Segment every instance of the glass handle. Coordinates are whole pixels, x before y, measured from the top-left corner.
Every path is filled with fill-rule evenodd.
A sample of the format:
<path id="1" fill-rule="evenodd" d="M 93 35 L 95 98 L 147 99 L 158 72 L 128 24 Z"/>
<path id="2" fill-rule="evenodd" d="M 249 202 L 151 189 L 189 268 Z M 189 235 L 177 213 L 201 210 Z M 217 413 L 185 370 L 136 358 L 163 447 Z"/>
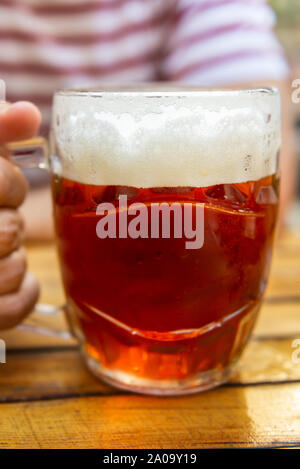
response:
<path id="1" fill-rule="evenodd" d="M 4 156 L 9 158 L 17 165 L 22 168 L 34 168 L 49 169 L 48 158 L 49 151 L 48 146 L 47 140 L 42 137 L 36 137 L 31 139 L 7 144 L 4 148 Z M 5 103 L 6 95 L 6 86 L 4 81 L 0 79 L 0 104 Z"/>
<path id="2" fill-rule="evenodd" d="M 48 158 L 49 152 L 47 140 L 42 137 L 37 137 L 29 140 L 11 143 L 6 146 L 7 156 L 13 163 L 22 168 L 32 168 L 49 169 Z M 65 307 L 61 306 L 59 307 L 47 304 L 38 303 L 35 307 L 33 312 L 25 322 L 18 326 L 18 329 L 25 331 L 42 335 L 56 337 L 64 339 L 69 339 L 72 337 L 71 333 L 66 330 L 59 330 L 51 327 L 47 324 L 46 317 L 56 315 L 64 311 Z"/>
<path id="3" fill-rule="evenodd" d="M 49 169 L 48 158 L 49 152 L 47 140 L 42 137 L 37 137 L 29 140 L 11 143 L 6 146 L 7 156 L 13 163 L 22 168 L 34 168 Z M 61 306 L 59 307 L 47 304 L 38 303 L 35 307 L 33 312 L 25 322 L 18 326 L 18 329 L 21 330 L 42 335 L 56 337 L 64 339 L 69 339 L 72 337 L 71 333 L 66 330 L 59 330 L 51 327 L 47 324 L 46 317 L 56 315 L 65 311 L 65 306 Z"/>
<path id="4" fill-rule="evenodd" d="M 46 320 L 48 316 L 55 316 L 65 312 L 65 305 L 57 306 L 46 304 L 39 303 L 35 306 L 34 310 L 24 323 L 23 323 L 16 327 L 20 330 L 50 337 L 55 337 L 63 339 L 70 339 L 74 336 L 67 330 L 61 330 L 49 327 L 49 325 Z"/>
<path id="5" fill-rule="evenodd" d="M 22 168 L 32 168 L 49 169 L 48 158 L 49 153 L 47 140 L 42 137 L 35 137 L 35 138 L 28 140 L 11 143 L 6 145 L 7 155 L 16 165 Z"/>
<path id="6" fill-rule="evenodd" d="M 32 168 L 49 169 L 49 149 L 47 140 L 42 137 L 37 137 L 23 141 L 15 142 L 8 144 L 3 148 L 4 156 L 8 158 L 19 167 L 24 168 Z M 58 315 L 65 310 L 65 306 L 56 306 L 38 303 L 35 307 L 33 312 L 29 318 L 23 323 L 17 327 L 20 331 L 21 330 L 42 335 L 56 337 L 64 339 L 68 339 L 72 338 L 72 334 L 66 330 L 59 330 L 51 327 L 47 324 L 46 317 Z M 3 80 L 0 80 L 0 103 L 5 101 L 5 84 Z"/>

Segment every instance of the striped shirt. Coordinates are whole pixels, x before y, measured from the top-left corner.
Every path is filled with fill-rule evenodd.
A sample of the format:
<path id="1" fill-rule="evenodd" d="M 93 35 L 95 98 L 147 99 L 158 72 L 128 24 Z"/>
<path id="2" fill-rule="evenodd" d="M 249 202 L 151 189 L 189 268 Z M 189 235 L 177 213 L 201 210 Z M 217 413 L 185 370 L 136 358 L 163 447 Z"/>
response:
<path id="1" fill-rule="evenodd" d="M 30 100 L 37 104 L 42 111 L 45 129 L 49 123 L 52 95 L 56 89 L 101 82 L 128 83 L 161 80 L 177 81 L 205 86 L 219 86 L 261 80 L 278 80 L 287 76 L 287 67 L 281 48 L 272 31 L 275 20 L 273 10 L 262 0 L 0 0 L 0 77 L 6 81 L 9 101 Z"/>

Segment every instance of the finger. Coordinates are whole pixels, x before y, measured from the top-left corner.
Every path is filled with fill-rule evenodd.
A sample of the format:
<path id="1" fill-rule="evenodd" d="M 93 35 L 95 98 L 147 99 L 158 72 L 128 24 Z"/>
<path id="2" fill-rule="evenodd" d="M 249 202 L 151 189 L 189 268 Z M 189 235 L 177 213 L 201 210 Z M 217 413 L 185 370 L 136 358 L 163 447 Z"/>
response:
<path id="1" fill-rule="evenodd" d="M 23 201 L 27 192 L 28 188 L 28 184 L 24 176 L 19 168 L 14 165 L 10 162 L 0 157 L 0 206 L 12 207 L 16 207 L 20 205 Z"/>
<path id="2" fill-rule="evenodd" d="M 21 101 L 10 105 L 6 103 L 0 107 L 0 144 L 28 139 L 36 135 L 40 126 L 41 120 L 41 115 L 38 109 L 31 102 L 21 102 Z"/>
<path id="3" fill-rule="evenodd" d="M 11 293 L 15 291 L 19 288 L 24 276 L 26 269 L 26 257 L 24 248 L 20 248 L 7 256 L 0 259 L 0 295 Z"/>
<path id="4" fill-rule="evenodd" d="M 16 249 L 20 246 L 23 235 L 23 219 L 19 212 L 14 209 L 4 208 L 0 208 L 0 258 L 6 256 Z"/>
<path id="5" fill-rule="evenodd" d="M 20 287 L 16 292 L 1 296 L 0 297 L 0 329 L 8 329 L 14 327 L 26 317 L 32 310 L 39 296 L 39 285 L 35 277 L 31 273 L 26 273 Z"/>

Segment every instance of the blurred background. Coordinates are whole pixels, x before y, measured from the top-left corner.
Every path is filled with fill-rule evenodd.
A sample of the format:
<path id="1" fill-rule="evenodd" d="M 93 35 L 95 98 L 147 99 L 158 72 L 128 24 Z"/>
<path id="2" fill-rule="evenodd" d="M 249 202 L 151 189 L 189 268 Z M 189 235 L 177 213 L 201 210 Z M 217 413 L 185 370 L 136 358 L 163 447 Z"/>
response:
<path id="1" fill-rule="evenodd" d="M 291 82 L 296 79 L 300 79 L 300 0 L 270 0 L 269 2 L 273 8 L 277 16 L 277 20 L 276 33 L 285 50 L 291 69 Z M 296 227 L 300 227 L 300 104 L 294 104 L 291 99 L 290 104 L 290 111 L 292 115 L 297 132 L 297 145 L 296 149 L 298 158 L 298 179 L 297 200 L 293 206 L 289 215 L 288 220 L 290 228 Z"/>
<path id="2" fill-rule="evenodd" d="M 48 135 L 50 126 L 53 93 L 58 89 L 101 83 L 120 84 L 160 81 L 177 81 L 206 88 L 278 86 L 283 96 L 283 136 L 281 192 L 282 224 L 286 223 L 291 227 L 300 227 L 300 166 L 299 162 L 300 136 L 300 104 L 292 104 L 292 82 L 300 77 L 300 0 L 268 0 L 263 1 L 249 0 L 222 1 L 218 0 L 92 0 L 88 2 L 84 0 L 43 0 L 0 0 L 0 76 L 7 83 L 7 99 L 12 102 L 20 100 L 32 101 L 40 108 L 43 117 L 41 134 Z M 42 170 L 27 170 L 26 174 L 32 189 L 22 209 L 27 221 L 27 238 L 52 238 L 50 193 L 47 187 L 48 175 Z M 276 22 L 276 36 L 272 29 Z M 295 149 L 293 144 L 295 135 L 297 139 Z M 295 151 L 298 163 L 295 167 Z M 294 182 L 297 178 L 297 190 Z"/>

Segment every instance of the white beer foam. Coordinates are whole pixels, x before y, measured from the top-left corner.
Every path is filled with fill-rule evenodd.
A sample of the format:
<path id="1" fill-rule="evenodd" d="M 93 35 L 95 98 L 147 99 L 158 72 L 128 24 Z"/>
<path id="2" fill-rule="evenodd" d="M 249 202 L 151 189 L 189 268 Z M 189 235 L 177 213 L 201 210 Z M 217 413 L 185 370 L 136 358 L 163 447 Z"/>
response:
<path id="1" fill-rule="evenodd" d="M 105 185 L 122 185 L 138 187 L 187 186 L 204 187 L 217 184 L 253 181 L 275 173 L 277 169 L 277 157 L 281 139 L 280 122 L 280 96 L 276 90 L 250 90 L 246 91 L 208 92 L 193 91 L 179 93 L 171 92 L 159 93 L 155 92 L 91 93 L 60 92 L 55 96 L 53 122 L 58 158 L 53 158 L 53 170 L 63 177 L 86 184 Z"/>

